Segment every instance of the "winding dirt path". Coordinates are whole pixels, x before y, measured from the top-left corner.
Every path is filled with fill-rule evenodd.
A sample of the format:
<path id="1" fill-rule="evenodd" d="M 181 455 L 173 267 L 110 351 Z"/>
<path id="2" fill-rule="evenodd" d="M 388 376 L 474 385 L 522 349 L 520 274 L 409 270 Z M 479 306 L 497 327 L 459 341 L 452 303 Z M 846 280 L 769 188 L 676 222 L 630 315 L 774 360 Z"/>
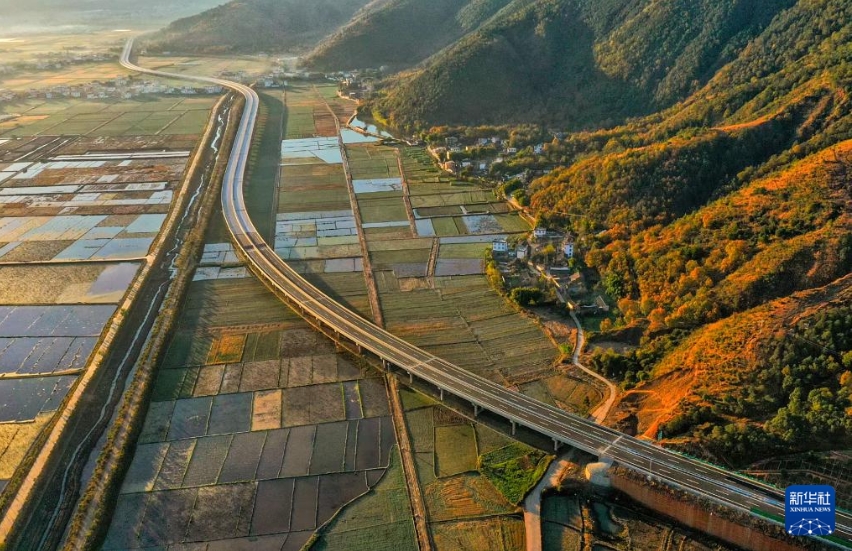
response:
<path id="1" fill-rule="evenodd" d="M 595 422 L 599 424 L 605 419 L 612 407 L 617 396 L 618 392 L 616 385 L 606 378 L 581 364 L 579 358 L 585 343 L 585 337 L 583 329 L 575 312 L 571 309 L 570 314 L 577 328 L 577 336 L 572 359 L 572 363 L 577 367 L 586 373 L 605 384 L 609 390 L 609 395 L 606 401 L 596 408 L 592 415 Z"/>

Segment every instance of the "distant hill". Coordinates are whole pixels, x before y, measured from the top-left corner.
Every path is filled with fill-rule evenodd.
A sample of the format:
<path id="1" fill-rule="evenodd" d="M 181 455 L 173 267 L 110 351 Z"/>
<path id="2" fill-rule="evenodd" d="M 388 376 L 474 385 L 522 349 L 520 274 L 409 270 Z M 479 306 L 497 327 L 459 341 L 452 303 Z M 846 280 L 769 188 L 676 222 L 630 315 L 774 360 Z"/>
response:
<path id="1" fill-rule="evenodd" d="M 417 63 L 456 41 L 479 26 L 512 1 L 510 0 L 380 0 L 375 2 L 336 33 L 325 40 L 307 57 L 306 64 L 321 70 L 332 70 L 387 66 L 399 68 Z"/>
<path id="2" fill-rule="evenodd" d="M 732 61 L 752 38 L 757 37 L 776 15 L 793 4 L 795 0 L 768 0 L 757 5 L 749 0 L 534 0 L 513 2 L 450 46 L 434 54 L 418 68 L 399 77 L 376 106 L 395 126 L 414 127 L 441 124 L 543 122 L 576 128 L 609 125 L 665 107 L 699 89 L 726 63 Z M 392 34 L 389 27 L 371 34 Z"/>
<path id="3" fill-rule="evenodd" d="M 363 7 L 367 4 L 369 0 L 234 0 L 199 14 L 175 21 L 162 30 L 146 37 L 144 44 L 150 52 L 168 51 L 213 54 L 252 53 L 263 51 L 280 51 L 292 49 L 302 49 L 310 47 L 348 21 Z"/>

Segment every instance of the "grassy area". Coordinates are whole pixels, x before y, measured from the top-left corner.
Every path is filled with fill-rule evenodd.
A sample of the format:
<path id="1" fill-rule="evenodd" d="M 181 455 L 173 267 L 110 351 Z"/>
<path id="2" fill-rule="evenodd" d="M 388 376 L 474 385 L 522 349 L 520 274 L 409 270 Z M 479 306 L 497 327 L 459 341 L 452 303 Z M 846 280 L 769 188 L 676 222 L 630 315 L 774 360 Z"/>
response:
<path id="1" fill-rule="evenodd" d="M 260 234 L 268 240 L 274 240 L 274 196 L 277 191 L 277 183 L 280 161 L 280 140 L 286 112 L 279 92 L 260 92 L 260 107 L 257 125 L 253 140 L 246 184 L 244 191 L 248 212 Z"/>
<path id="2" fill-rule="evenodd" d="M 272 67 L 272 59 L 254 56 L 238 57 L 231 56 L 227 57 L 215 57 L 211 56 L 193 57 L 167 56 L 168 57 L 141 56 L 138 61 L 139 65 L 148 68 L 166 71 L 174 73 L 198 76 L 216 76 L 224 74 L 244 73 L 249 76 L 259 76 L 269 71 Z"/>
<path id="3" fill-rule="evenodd" d="M 7 480 L 11 478 L 29 448 L 38 436 L 44 426 L 53 417 L 53 412 L 39 414 L 34 421 L 22 423 L 0 423 L 0 480 Z"/>
<path id="4" fill-rule="evenodd" d="M 476 440 L 473 427 L 469 424 L 442 426 L 435 427 L 435 465 L 437 477 L 445 477 L 455 475 L 476 469 Z"/>
<path id="5" fill-rule="evenodd" d="M 227 334 L 215 339 L 211 345 L 207 363 L 213 365 L 239 362 L 241 360 L 246 339 L 246 335 L 242 334 Z"/>
<path id="6" fill-rule="evenodd" d="M 490 551 L 522 551 L 524 547 L 524 524 L 522 520 L 516 517 L 501 516 L 487 519 L 477 519 L 472 521 L 450 522 L 434 525 L 433 533 L 436 549 L 451 549 L 455 551 L 478 551 L 486 549 Z"/>
<path id="7" fill-rule="evenodd" d="M 489 479 L 508 500 L 513 503 L 519 503 L 530 489 L 536 484 L 546 471 L 553 457 L 520 443 L 513 443 L 502 448 L 481 455 L 479 459 L 479 469 L 482 474 Z"/>
<path id="8" fill-rule="evenodd" d="M 490 248 L 487 244 L 479 243 L 471 244 L 444 244 L 440 246 L 439 253 L 439 258 L 453 258 L 476 259 L 484 258 L 485 252 Z"/>

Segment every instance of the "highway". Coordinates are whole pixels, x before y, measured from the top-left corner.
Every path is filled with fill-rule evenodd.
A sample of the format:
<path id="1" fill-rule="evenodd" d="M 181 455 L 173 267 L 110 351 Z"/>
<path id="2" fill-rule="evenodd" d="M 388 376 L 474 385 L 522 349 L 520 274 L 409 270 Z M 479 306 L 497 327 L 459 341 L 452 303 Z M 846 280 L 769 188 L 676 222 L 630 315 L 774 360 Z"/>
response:
<path id="1" fill-rule="evenodd" d="M 655 478 L 671 486 L 745 513 L 754 515 L 756 510 L 780 517 L 784 514 L 783 493 L 772 487 L 742 478 L 732 472 L 676 453 L 548 405 L 473 374 L 460 367 L 435 356 L 385 331 L 327 296 L 290 268 L 263 239 L 248 216 L 243 197 L 243 181 L 260 99 L 250 87 L 222 79 L 190 76 L 145 69 L 129 62 L 133 41 L 129 40 L 120 61 L 125 68 L 157 76 L 217 84 L 231 89 L 245 96 L 245 106 L 230 156 L 222 191 L 222 206 L 226 222 L 236 248 L 254 274 L 270 288 L 296 304 L 303 314 L 318 320 L 328 328 L 396 367 L 468 402 L 553 439 Z M 852 539 L 852 516 L 838 511 L 837 536 L 846 540 Z"/>

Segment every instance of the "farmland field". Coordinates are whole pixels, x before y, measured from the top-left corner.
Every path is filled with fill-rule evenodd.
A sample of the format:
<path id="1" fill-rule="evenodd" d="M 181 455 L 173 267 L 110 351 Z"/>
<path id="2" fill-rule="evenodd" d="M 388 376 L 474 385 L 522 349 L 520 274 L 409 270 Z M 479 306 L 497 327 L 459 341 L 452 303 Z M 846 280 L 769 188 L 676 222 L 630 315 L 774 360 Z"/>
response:
<path id="1" fill-rule="evenodd" d="M 440 551 L 448 550 L 461 551 L 475 551 L 483 549 L 498 551 L 512 551 L 524 549 L 524 522 L 519 516 L 502 516 L 492 518 L 469 521 L 447 522 L 438 524 L 433 530 L 436 549 Z"/>
<path id="2" fill-rule="evenodd" d="M 499 235 L 528 229 L 519 218 L 504 212 L 466 217 L 465 212 L 482 212 L 480 205 L 495 204 L 491 192 L 463 183 L 455 182 L 435 170 L 429 158 L 415 148 L 396 149 L 372 144 L 359 144 L 346 147 L 353 178 L 353 184 L 384 318 L 389 329 L 433 352 L 501 382 L 512 384 L 540 377 L 548 372 L 557 352 L 538 328 L 506 305 L 488 286 L 481 274 L 484 268 L 481 258 L 492 237 L 485 236 L 471 241 L 435 242 L 435 238 L 462 236 L 492 232 Z M 311 205 L 304 200 L 308 192 L 319 198 L 328 184 L 321 177 L 297 179 L 299 188 L 289 193 L 284 179 L 278 209 L 296 210 L 300 204 Z M 287 245 L 308 255 L 325 256 L 311 239 L 312 226 L 285 226 L 275 246 Z M 415 206 L 453 208 L 458 216 L 421 217 Z M 401 155 L 410 194 L 410 207 L 406 198 L 407 192 L 393 179 L 398 176 L 397 155 Z M 416 230 L 425 234 L 412 238 L 411 219 L 418 221 Z M 289 250 L 284 258 L 299 260 Z M 339 206 L 343 208 L 343 196 L 338 192 Z M 347 254 L 359 254 L 354 247 Z"/>
<path id="3" fill-rule="evenodd" d="M 502 549 L 515 551 L 523 549 L 523 525 L 518 516 L 519 509 L 507 500 L 494 484 L 478 471 L 481 454 L 504 448 L 512 442 L 509 438 L 478 423 L 472 423 L 414 390 L 402 389 L 401 393 L 419 480 L 422 486 L 430 521 L 430 529 L 437 549 L 456 550 L 458 545 L 468 545 L 470 549 Z M 507 532 L 492 541 L 494 530 Z"/>
<path id="4" fill-rule="evenodd" d="M 102 53 L 114 48 L 120 48 L 129 36 L 127 32 L 112 29 L 104 30 L 86 29 L 85 31 L 29 34 L 25 37 L 8 39 L 0 43 L 0 56 L 9 63 L 39 61 L 44 59 L 47 54 L 58 54 L 62 52 L 72 51 L 79 54 L 96 53 Z"/>
<path id="5" fill-rule="evenodd" d="M 337 136 L 337 129 L 329 107 L 339 110 L 348 107 L 337 103 L 334 86 L 297 85 L 289 88 L 285 96 L 286 102 L 285 138 L 281 145 L 280 187 L 278 191 L 274 247 L 276 252 L 315 285 L 354 310 L 369 315 L 370 311 L 363 272 L 363 260 Z"/>
<path id="6" fill-rule="evenodd" d="M 83 84 L 95 81 L 109 81 L 119 77 L 127 77 L 131 72 L 114 62 L 103 62 L 74 65 L 68 66 L 60 70 L 30 71 L 26 73 L 4 78 L 0 80 L 1 87 L 14 91 L 22 91 L 32 89 L 46 88 L 61 85 L 69 85 Z"/>
<path id="7" fill-rule="evenodd" d="M 21 116 L 0 123 L 0 137 L 23 137 L 43 135 L 59 135 L 76 134 L 98 136 L 194 135 L 200 133 L 207 121 L 210 110 L 218 98 L 211 96 L 190 98 L 172 97 L 147 97 L 130 100 L 30 100 L 6 105 L 3 109 Z"/>
<path id="8" fill-rule="evenodd" d="M 159 370 L 137 450 L 127 473 L 103 549 L 129 549 L 207 541 L 230 549 L 258 541 L 276 548 L 299 549 L 319 526 L 331 518 L 343 506 L 378 485 L 394 454 L 395 436 L 388 409 L 384 380 L 336 352 L 332 343 L 312 329 L 252 278 L 201 280 L 192 283 L 173 339 Z M 396 533 L 405 534 L 403 515 Z M 169 518 L 163 525 L 153 519 Z"/>
<path id="9" fill-rule="evenodd" d="M 118 102 L 53 101 L 35 100 L 3 105 L 23 115 L 3 122 L 0 156 L 0 377 L 0 488 L 13 476 L 32 446 L 90 363 L 103 334 L 150 253 L 179 188 L 188 157 L 209 115 L 213 100 L 151 99 L 144 101 Z M 157 130 L 176 123 L 181 135 L 140 136 L 139 125 L 157 119 Z"/>
<path id="10" fill-rule="evenodd" d="M 205 56 L 201 57 L 169 56 L 160 57 L 156 56 L 140 56 L 138 64 L 143 67 L 175 73 L 199 76 L 235 76 L 244 75 L 248 77 L 255 77 L 267 73 L 272 67 L 272 60 L 258 57 L 219 57 Z"/>
<path id="11" fill-rule="evenodd" d="M 398 452 L 394 449 L 390 466 L 383 476 L 368 494 L 344 508 L 341 512 L 327 527 L 320 531 L 318 541 L 310 548 L 315 551 L 359 551 L 363 549 L 378 551 L 415 551 L 418 547 L 416 540 L 413 521 Z"/>

